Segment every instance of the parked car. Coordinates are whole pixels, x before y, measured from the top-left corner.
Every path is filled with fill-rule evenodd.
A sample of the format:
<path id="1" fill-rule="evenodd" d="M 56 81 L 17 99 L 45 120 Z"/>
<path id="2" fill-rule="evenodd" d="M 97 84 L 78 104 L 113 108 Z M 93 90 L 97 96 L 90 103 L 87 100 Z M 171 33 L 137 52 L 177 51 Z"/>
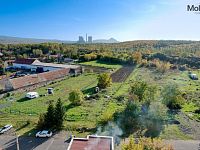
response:
<path id="1" fill-rule="evenodd" d="M 39 94 L 36 92 L 28 92 L 25 97 L 31 99 L 33 99 L 39 97 Z"/>
<path id="2" fill-rule="evenodd" d="M 0 134 L 2 134 L 11 129 L 13 126 L 8 124 L 8 125 L 3 126 L 5 127 L 0 128 Z"/>
<path id="3" fill-rule="evenodd" d="M 47 130 L 42 130 L 44 131 L 40 131 L 36 133 L 36 137 L 51 137 L 52 136 L 52 132 Z"/>

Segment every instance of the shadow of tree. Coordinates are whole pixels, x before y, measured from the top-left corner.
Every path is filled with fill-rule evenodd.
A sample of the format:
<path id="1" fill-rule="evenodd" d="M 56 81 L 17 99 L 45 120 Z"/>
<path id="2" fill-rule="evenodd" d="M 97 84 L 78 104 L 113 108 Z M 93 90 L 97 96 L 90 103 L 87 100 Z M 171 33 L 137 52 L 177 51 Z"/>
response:
<path id="1" fill-rule="evenodd" d="M 22 102 L 30 100 L 31 99 L 29 99 L 25 97 L 22 98 L 16 101 L 18 102 Z"/>
<path id="2" fill-rule="evenodd" d="M 65 111 L 67 111 L 75 107 L 77 107 L 73 104 L 71 103 L 65 106 L 64 107 Z"/>
<path id="3" fill-rule="evenodd" d="M 95 93 L 95 87 L 90 87 L 92 88 L 88 88 L 82 91 L 84 95 L 85 94 L 89 94 L 90 95 Z"/>

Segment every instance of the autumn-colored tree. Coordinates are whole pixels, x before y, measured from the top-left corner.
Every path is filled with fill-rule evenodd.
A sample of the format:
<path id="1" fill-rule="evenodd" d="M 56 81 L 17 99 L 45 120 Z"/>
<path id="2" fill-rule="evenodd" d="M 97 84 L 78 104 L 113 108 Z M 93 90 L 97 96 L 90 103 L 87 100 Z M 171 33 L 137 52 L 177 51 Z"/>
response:
<path id="1" fill-rule="evenodd" d="M 142 59 L 142 55 L 141 52 L 137 52 L 137 51 L 133 53 L 132 58 L 133 56 L 133 61 L 138 64 L 140 64 Z"/>
<path id="2" fill-rule="evenodd" d="M 112 84 L 112 79 L 109 73 L 103 73 L 99 75 L 98 80 L 98 87 L 102 89 L 104 89 L 108 87 Z"/>

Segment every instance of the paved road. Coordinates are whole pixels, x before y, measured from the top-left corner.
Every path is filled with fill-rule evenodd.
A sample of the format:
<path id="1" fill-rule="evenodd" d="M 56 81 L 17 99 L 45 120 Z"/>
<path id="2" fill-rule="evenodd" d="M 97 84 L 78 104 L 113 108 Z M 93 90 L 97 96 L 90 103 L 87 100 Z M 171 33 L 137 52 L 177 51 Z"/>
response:
<path id="1" fill-rule="evenodd" d="M 175 150 L 200 150 L 200 140 L 185 140 L 187 141 L 183 140 L 169 140 L 165 142 L 172 144 Z"/>
<path id="2" fill-rule="evenodd" d="M 60 135 L 61 134 L 57 134 L 50 138 L 44 138 L 26 137 L 19 137 L 19 144 L 20 150 L 66 150 L 68 146 L 69 143 L 65 142 L 65 140 L 64 136 Z M 5 150 L 17 150 L 16 142 L 16 138 L 15 136 L 5 135 L 0 135 L 0 150 L 2 149 Z"/>

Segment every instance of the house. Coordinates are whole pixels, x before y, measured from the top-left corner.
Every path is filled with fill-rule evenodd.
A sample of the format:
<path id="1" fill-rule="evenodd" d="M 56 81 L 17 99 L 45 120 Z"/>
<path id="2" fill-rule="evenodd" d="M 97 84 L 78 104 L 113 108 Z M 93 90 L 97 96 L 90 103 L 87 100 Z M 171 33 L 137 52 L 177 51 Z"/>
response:
<path id="1" fill-rule="evenodd" d="M 86 138 L 72 138 L 72 140 L 70 142 L 69 146 L 67 150 L 114 150 L 114 146 L 113 137 L 107 136 L 88 135 Z"/>

